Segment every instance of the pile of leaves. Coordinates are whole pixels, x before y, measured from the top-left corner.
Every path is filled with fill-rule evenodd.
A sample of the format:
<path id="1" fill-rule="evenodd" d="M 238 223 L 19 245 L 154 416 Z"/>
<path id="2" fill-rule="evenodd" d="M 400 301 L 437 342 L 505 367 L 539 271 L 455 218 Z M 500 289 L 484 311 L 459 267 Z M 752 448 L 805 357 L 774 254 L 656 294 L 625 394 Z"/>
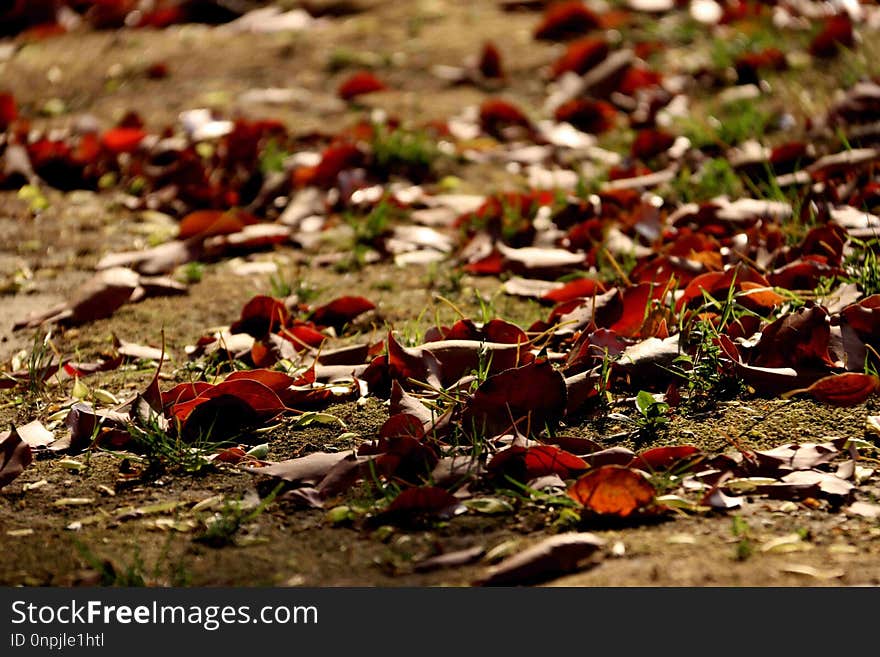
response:
<path id="1" fill-rule="evenodd" d="M 375 305 L 363 297 L 343 297 L 314 309 L 293 299 L 255 296 L 225 330 L 201 338 L 189 357 L 234 365 L 222 379 L 190 381 L 160 392 L 158 372 L 148 391 L 108 412 L 76 404 L 67 419 L 71 438 L 47 449 L 148 449 L 150 435 L 211 451 L 213 461 L 285 482 L 287 499 L 311 508 L 340 503 L 354 486 L 369 486 L 377 501 L 361 518 L 396 522 L 475 510 L 496 492 L 513 490 L 547 504 L 573 509 L 579 526 L 660 519 L 674 513 L 733 509 L 756 497 L 794 499 L 838 510 L 854 500 L 858 483 L 873 475 L 859 463 L 858 443 L 844 440 L 711 454 L 689 444 L 640 449 L 601 445 L 571 429 L 621 403 L 637 402 L 634 442 L 650 440 L 672 415 L 739 395 L 810 395 L 820 403 L 857 407 L 879 391 L 880 312 L 878 135 L 874 122 L 880 80 L 858 80 L 808 125 L 794 125 L 785 113 L 760 115 L 739 131 L 732 116 L 761 94 L 762 75 L 788 66 L 788 54 L 773 46 L 738 52 L 725 67 L 690 74 L 715 92 L 729 124 L 708 137 L 672 122 L 689 98 L 682 78 L 650 66 L 653 42 L 611 43 L 604 32 L 634 22 L 641 6 L 672 13 L 680 3 L 628 3 L 632 10 L 595 13 L 580 2 L 556 2 L 535 22 L 534 39 L 567 44 L 547 72 L 545 106 L 530 113 L 494 93 L 506 84 L 503 60 L 495 44 L 485 44 L 476 65 L 437 72 L 450 82 L 491 89 L 483 104 L 439 124 L 408 128 L 392 117 L 356 124 L 339 134 L 292 135 L 280 121 L 227 120 L 202 109 L 186 112 L 178 125 L 151 134 L 134 112 L 103 132 L 89 123 L 64 135 L 39 134 L 19 112 L 12 94 L 0 94 L 0 185 L 98 189 L 119 184 L 130 191 L 130 207 L 160 209 L 180 219 L 177 238 L 149 250 L 107 255 L 97 274 L 69 303 L 20 321 L 19 327 L 84 324 L 150 294 L 186 292 L 164 277 L 184 263 L 289 244 L 317 253 L 338 232 L 350 241 L 328 263 L 355 251 L 359 265 L 390 258 L 402 266 L 444 259 L 469 275 L 500 277 L 505 293 L 536 299 L 547 306 L 546 318 L 525 327 L 491 316 L 432 327 L 417 344 L 405 344 L 392 328 L 379 343 L 362 342 L 349 328 Z M 804 3 L 708 2 L 690 2 L 691 19 L 711 30 L 748 20 L 787 25 L 812 58 L 831 58 L 856 45 L 859 26 L 879 14 L 871 2 L 811 14 Z M 275 463 L 250 452 L 266 424 L 326 411 L 334 402 L 372 397 L 388 400 L 389 416 L 376 436 L 363 437 L 347 452 L 318 452 Z M 525 189 L 482 196 L 449 195 L 433 183 L 439 154 L 462 161 L 514 164 L 524 173 Z M 31 460 L 28 443 L 15 428 L 4 436 L 0 484 L 11 482 Z M 343 82 L 337 94 L 348 103 L 389 87 L 371 74 L 360 73 Z M 77 378 L 121 363 L 113 356 L 90 367 L 57 359 L 44 370 L 47 379 L 60 371 Z M 613 153 L 597 146 L 597 135 L 627 125 L 634 135 L 628 153 Z M 208 3 L 160 3 L 164 24 L 190 18 Z M 12 371 L 2 386 L 26 385 L 28 372 Z M 107 3 L 70 3 L 93 17 Z M 519 566 L 509 564 L 492 581 L 500 583 Z M 19 21 L 30 21 L 19 3 L 12 3 Z M 120 14 L 133 3 L 109 3 Z M 586 180 L 600 167 L 606 178 Z"/>

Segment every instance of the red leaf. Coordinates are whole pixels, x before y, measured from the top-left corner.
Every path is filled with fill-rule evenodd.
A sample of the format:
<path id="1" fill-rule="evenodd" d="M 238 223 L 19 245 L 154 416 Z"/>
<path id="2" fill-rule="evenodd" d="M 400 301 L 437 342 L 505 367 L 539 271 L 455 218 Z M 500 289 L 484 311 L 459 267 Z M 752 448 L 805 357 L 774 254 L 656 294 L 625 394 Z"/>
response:
<path id="1" fill-rule="evenodd" d="M 290 318 L 290 312 L 282 301 L 265 295 L 258 295 L 246 303 L 242 310 L 240 318 L 230 326 L 231 333 L 246 333 L 259 339 L 288 325 Z"/>
<path id="2" fill-rule="evenodd" d="M 170 69 L 166 62 L 154 62 L 147 67 L 145 71 L 146 74 L 149 79 L 157 80 L 164 79 L 170 76 Z"/>
<path id="3" fill-rule="evenodd" d="M 504 371 L 488 378 L 467 402 L 462 414 L 461 425 L 467 435 L 492 437 L 514 428 L 521 433 L 533 432 L 538 433 L 557 424 L 565 412 L 567 391 L 564 377 L 546 361 L 530 363 L 524 366 Z"/>
<path id="4" fill-rule="evenodd" d="M 620 317 L 608 328 L 623 337 L 639 337 L 643 327 L 649 319 L 652 301 L 662 301 L 668 290 L 668 286 L 649 283 L 642 283 L 623 292 L 623 307 Z"/>
<path id="5" fill-rule="evenodd" d="M 199 210 L 186 215 L 181 221 L 179 229 L 178 239 L 184 240 L 196 236 L 203 238 L 214 235 L 225 235 L 241 231 L 245 226 L 259 222 L 256 218 L 243 212 L 237 211 Z"/>
<path id="6" fill-rule="evenodd" d="M 341 83 L 337 92 L 340 97 L 345 100 L 350 100 L 358 96 L 387 89 L 387 86 L 373 74 L 368 71 L 361 71 L 353 74 Z"/>
<path id="7" fill-rule="evenodd" d="M 419 440 L 425 436 L 424 426 L 421 420 L 416 416 L 406 413 L 401 413 L 393 415 L 384 423 L 379 432 L 380 440 L 399 437 L 407 437 Z"/>
<path id="8" fill-rule="evenodd" d="M 478 69 L 483 77 L 491 79 L 499 79 L 504 77 L 504 74 L 500 52 L 493 42 L 485 42 L 478 65 Z"/>
<path id="9" fill-rule="evenodd" d="M 603 283 L 597 280 L 589 278 L 578 278 L 566 283 L 563 287 L 550 291 L 541 298 L 558 304 L 580 298 L 590 298 L 598 294 L 604 293 L 606 289 Z"/>
<path id="10" fill-rule="evenodd" d="M 609 52 L 609 45 L 604 39 L 588 37 L 572 42 L 568 47 L 563 55 L 552 66 L 552 78 L 557 78 L 567 72 L 573 72 L 581 76 L 606 58 Z"/>
<path id="11" fill-rule="evenodd" d="M 490 98 L 483 102 L 480 108 L 479 119 L 482 130 L 488 134 L 498 137 L 503 138 L 502 132 L 505 128 L 518 127 L 531 131 L 532 123 L 520 109 L 508 101 L 496 98 Z"/>
<path id="12" fill-rule="evenodd" d="M 420 400 L 406 392 L 402 387 L 399 382 L 395 380 L 391 386 L 390 404 L 389 411 L 392 415 L 402 414 L 417 417 L 424 427 L 433 423 L 435 416 L 434 412 L 426 407 Z"/>
<path id="13" fill-rule="evenodd" d="M 529 340 L 525 332 L 520 328 L 508 322 L 497 318 L 491 320 L 481 327 L 477 327 L 475 323 L 469 319 L 458 320 L 451 328 L 443 332 L 443 340 L 472 340 L 485 341 L 508 344 L 527 344 Z"/>
<path id="14" fill-rule="evenodd" d="M 574 0 L 560 2 L 556 2 L 547 7 L 541 22 L 534 31 L 534 38 L 540 40 L 566 40 L 578 37 L 601 26 L 600 17 L 594 12 L 586 7 L 582 2 Z"/>
<path id="15" fill-rule="evenodd" d="M 493 251 L 487 256 L 479 260 L 467 264 L 462 268 L 468 273 L 478 275 L 497 275 L 503 272 L 505 268 L 505 262 L 504 257 L 498 250 L 493 248 Z"/>
<path id="16" fill-rule="evenodd" d="M 607 465 L 591 470 L 568 489 L 568 495 L 583 506 L 585 510 L 602 515 L 611 515 L 623 518 L 648 505 L 653 501 L 656 491 L 647 479 L 639 473 L 626 467 Z"/>
<path id="17" fill-rule="evenodd" d="M 459 505 L 458 499 L 442 488 L 431 486 L 406 489 L 394 499 L 387 509 L 387 513 L 429 513 L 443 515 L 452 511 Z"/>
<path id="18" fill-rule="evenodd" d="M 316 167 L 297 171 L 297 180 L 303 184 L 311 184 L 323 187 L 328 187 L 335 184 L 339 175 L 342 171 L 360 166 L 364 160 L 364 155 L 356 145 L 348 143 L 333 144 L 323 151 L 320 163 Z"/>
<path id="19" fill-rule="evenodd" d="M 643 160 L 647 160 L 656 156 L 668 150 L 674 143 L 676 139 L 674 135 L 658 129 L 643 129 L 638 132 L 631 147 L 631 153 L 633 157 Z"/>
<path id="20" fill-rule="evenodd" d="M 290 327 L 281 329 L 278 334 L 293 344 L 297 352 L 307 348 L 318 348 L 328 337 L 322 333 L 310 322 L 303 322 L 296 320 Z"/>
<path id="21" fill-rule="evenodd" d="M 617 113 L 613 106 L 606 102 L 583 99 L 574 99 L 563 104 L 555 111 L 555 119 L 560 122 L 567 122 L 583 132 L 598 134 L 606 131 L 613 127 L 615 119 Z"/>
<path id="22" fill-rule="evenodd" d="M 118 127 L 109 130 L 104 133 L 101 138 L 102 145 L 109 151 L 115 154 L 124 153 L 130 153 L 135 151 L 146 136 L 146 132 L 139 128 Z"/>
<path id="23" fill-rule="evenodd" d="M 672 466 L 701 452 L 698 448 L 692 445 L 679 445 L 681 446 L 660 447 L 647 450 L 638 455 L 628 466 L 632 468 L 637 468 L 650 471 L 669 470 Z"/>
<path id="24" fill-rule="evenodd" d="M 838 269 L 834 268 L 823 262 L 811 259 L 794 261 L 769 273 L 767 277 L 769 282 L 772 286 L 792 290 L 812 290 L 816 288 L 823 277 L 829 278 L 840 273 Z"/>
<path id="25" fill-rule="evenodd" d="M 584 460 L 554 445 L 539 445 L 530 447 L 512 446 L 497 453 L 488 464 L 487 468 L 491 473 L 508 475 L 520 481 L 527 481 L 547 475 L 556 474 L 564 478 L 568 477 L 574 472 L 586 470 L 589 466 Z"/>
<path id="26" fill-rule="evenodd" d="M 764 329 L 752 360 L 752 364 L 762 367 L 790 367 L 797 368 L 808 367 L 821 368 L 835 365 L 829 356 L 830 324 L 827 312 L 819 306 L 810 308 L 801 308 L 778 319 Z"/>
<path id="27" fill-rule="evenodd" d="M 375 308 L 374 304 L 362 296 L 343 296 L 315 309 L 310 317 L 315 324 L 323 326 L 331 326 L 338 329 L 360 315 Z"/>
<path id="28" fill-rule="evenodd" d="M 240 447 L 231 447 L 223 450 L 217 454 L 215 460 L 226 463 L 235 464 L 239 463 L 247 457 L 245 450 Z"/>
<path id="29" fill-rule="evenodd" d="M 189 401 L 175 404 L 171 410 L 173 416 L 182 422 L 186 422 L 194 410 L 199 406 L 211 400 L 223 397 L 232 397 L 244 402 L 260 418 L 267 419 L 275 416 L 282 412 L 285 408 L 278 396 L 272 389 L 256 380 L 242 379 L 235 379 L 223 382 L 203 391 L 199 396 Z"/>
<path id="30" fill-rule="evenodd" d="M 876 376 L 852 372 L 841 373 L 820 379 L 807 388 L 796 392 L 806 392 L 812 395 L 818 401 L 840 407 L 849 407 L 861 404 L 877 392 L 880 387 L 880 381 Z"/>
<path id="31" fill-rule="evenodd" d="M 848 14 L 844 13 L 827 18 L 821 32 L 815 36 L 809 47 L 809 51 L 813 56 L 826 58 L 836 56 L 841 46 L 850 48 L 854 46 L 854 35 L 852 22 Z"/>
<path id="32" fill-rule="evenodd" d="M 175 404 L 181 404 L 194 399 L 207 390 L 214 386 L 209 383 L 201 381 L 190 382 L 179 384 L 167 391 L 162 393 L 162 399 L 166 412 Z"/>
<path id="33" fill-rule="evenodd" d="M 603 448 L 598 443 L 591 439 L 573 436 L 558 435 L 542 439 L 547 443 L 556 445 L 570 453 L 577 455 L 584 455 L 593 453 L 601 450 Z"/>
<path id="34" fill-rule="evenodd" d="M 32 461 L 33 457 L 30 446 L 22 440 L 16 431 L 13 429 L 0 434 L 0 488 L 2 488 L 17 478 Z"/>
<path id="35" fill-rule="evenodd" d="M 801 254 L 805 256 L 817 256 L 824 257 L 829 264 L 839 265 L 843 257 L 844 247 L 848 238 L 846 229 L 836 224 L 827 224 L 812 229 L 808 232 L 800 246 Z"/>
<path id="36" fill-rule="evenodd" d="M 630 67 L 625 72 L 617 90 L 621 93 L 628 96 L 634 96 L 641 90 L 659 85 L 662 80 L 662 76 L 657 72 L 635 67 Z"/>
<path id="37" fill-rule="evenodd" d="M 5 131 L 18 117 L 17 106 L 14 97 L 11 93 L 3 92 L 0 95 L 0 131 Z"/>
<path id="38" fill-rule="evenodd" d="M 734 65 L 738 76 L 738 80 L 741 84 L 749 82 L 754 83 L 758 81 L 758 72 L 762 70 L 770 70 L 781 71 L 787 69 L 787 60 L 785 54 L 777 48 L 770 47 L 757 52 L 744 53 L 737 58 Z"/>
<path id="39" fill-rule="evenodd" d="M 676 310 L 680 311 L 696 300 L 703 300 L 704 292 L 717 299 L 726 298 L 728 291 L 733 287 L 735 292 L 741 291 L 744 282 L 757 283 L 762 286 L 769 287 L 769 281 L 762 275 L 754 269 L 745 265 L 739 264 L 722 272 L 711 272 L 697 276 L 688 284 L 683 293 L 676 303 Z"/>
<path id="40" fill-rule="evenodd" d="M 266 369 L 256 369 L 237 371 L 232 373 L 226 377 L 225 382 L 244 380 L 255 381 L 261 383 L 272 390 L 277 394 L 289 387 L 296 384 L 294 378 L 282 372 Z"/>
<path id="41" fill-rule="evenodd" d="M 867 341 L 873 341 L 880 337 L 880 295 L 876 294 L 867 297 L 858 302 L 845 307 L 840 313 L 842 317 L 855 331 L 861 338 Z"/>

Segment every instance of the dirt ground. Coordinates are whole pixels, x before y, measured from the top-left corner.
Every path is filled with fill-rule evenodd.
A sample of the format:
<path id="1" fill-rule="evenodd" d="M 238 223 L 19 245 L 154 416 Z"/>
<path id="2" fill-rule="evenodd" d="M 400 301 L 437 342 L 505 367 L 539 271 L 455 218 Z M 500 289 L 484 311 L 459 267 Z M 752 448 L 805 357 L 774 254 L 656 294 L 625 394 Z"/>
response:
<path id="1" fill-rule="evenodd" d="M 534 110 L 543 100 L 542 70 L 559 54 L 559 46 L 533 41 L 534 12 L 502 12 L 494 2 L 428 0 L 411 3 L 357 0 L 363 12 L 321 19 L 319 26 L 299 33 L 240 35 L 215 27 L 188 25 L 159 30 L 90 31 L 28 43 L 0 64 L 0 78 L 37 127 L 65 126 L 87 112 L 108 127 L 134 107 L 153 131 L 173 122 L 181 110 L 210 106 L 228 115 L 280 118 L 296 132 L 340 129 L 373 108 L 383 108 L 408 121 L 446 118 L 484 99 L 485 92 L 471 86 L 451 87 L 431 74 L 433 64 L 457 65 L 476 54 L 483 39 L 494 39 L 504 56 L 510 82 L 502 95 Z M 119 455 L 101 451 L 89 455 L 41 457 L 0 494 L 0 583 L 7 585 L 71 585 L 143 582 L 150 585 L 414 586 L 462 586 L 478 580 L 494 557 L 512 552 L 560 529 L 558 512 L 515 497 L 501 516 L 472 514 L 405 527 L 329 521 L 326 511 L 295 509 L 291 501 L 278 500 L 244 522 L 227 545 L 217 547 L 195 540 L 207 516 L 229 510 L 230 501 L 249 509 L 272 488 L 267 481 L 230 466 L 205 475 L 168 475 L 152 481 L 120 484 L 127 465 Z M 607 540 L 607 556 L 594 566 L 549 582 L 557 586 L 880 586 L 880 522 L 828 507 L 756 498 L 730 513 L 679 514 L 654 524 L 583 525 Z M 11 332 L 12 321 L 68 298 L 104 254 L 144 246 L 155 226 L 120 203 L 119 192 L 50 192 L 47 209 L 35 215 L 16 191 L 0 191 L 0 362 L 31 348 L 36 330 Z M 467 313 L 476 312 L 473 289 L 491 295 L 497 315 L 526 325 L 546 312 L 538 304 L 498 293 L 498 279 L 464 277 L 458 281 L 449 267 L 376 265 L 345 273 L 315 265 L 290 246 L 245 257 L 275 263 L 285 280 L 317 290 L 316 304 L 345 293 L 364 295 L 378 306 L 358 328 L 375 341 L 389 326 L 420 328 L 455 318 L 452 309 L 435 299 L 440 290 Z M 183 297 L 152 298 L 120 309 L 113 317 L 52 334 L 59 351 L 88 361 L 110 345 L 113 335 L 130 342 L 160 346 L 163 330 L 170 359 L 163 369 L 170 379 L 187 380 L 185 348 L 213 327 L 231 324 L 249 298 L 272 291 L 269 274 L 239 276 L 230 260 L 205 263 L 203 275 Z M 819 442 L 830 437 L 865 438 L 865 417 L 878 413 L 876 401 L 852 409 L 834 409 L 808 401 L 744 397 L 703 415 L 676 419 L 662 442 L 689 442 L 712 451 L 731 449 L 734 440 L 744 447 L 768 447 L 793 442 Z M 270 459 L 279 460 L 315 451 L 348 447 L 338 427 L 296 428 L 285 422 L 266 433 Z M 0 423 L 5 426 L 51 417 L 71 395 L 69 380 L 38 399 L 21 400 L 11 391 L 0 392 Z M 372 62 L 394 90 L 371 95 L 360 110 L 338 101 L 334 91 L 353 60 Z M 87 384 L 123 399 L 144 388 L 154 372 L 146 363 L 89 377 Z M 328 408 L 361 437 L 373 436 L 389 412 L 375 398 L 363 406 L 350 403 Z M 490 555 L 468 565 L 420 573 L 417 563 L 426 557 L 479 545 Z M 463 192 L 503 189 L 508 176 L 476 167 L 459 173 Z M 267 88 L 299 89 L 298 101 L 277 105 L 241 103 L 244 91 Z M 608 446 L 627 444 L 612 436 L 619 427 L 586 424 L 568 429 Z M 170 76 L 151 80 L 143 71 L 153 62 L 167 63 Z M 877 477 L 858 491 L 863 501 L 880 500 Z M 66 109 L 55 117 L 39 111 L 53 98 Z"/>

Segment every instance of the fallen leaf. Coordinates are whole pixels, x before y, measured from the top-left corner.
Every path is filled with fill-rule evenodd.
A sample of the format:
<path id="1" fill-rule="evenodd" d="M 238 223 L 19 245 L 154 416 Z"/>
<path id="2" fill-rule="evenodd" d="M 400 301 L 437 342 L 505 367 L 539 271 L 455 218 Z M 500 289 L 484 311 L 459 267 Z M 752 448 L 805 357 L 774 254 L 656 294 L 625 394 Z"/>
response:
<path id="1" fill-rule="evenodd" d="M 424 486 L 404 490 L 393 500 L 384 513 L 394 515 L 427 513 L 444 517 L 448 517 L 455 514 L 460 506 L 459 499 L 440 487 L 433 486 Z"/>
<path id="2" fill-rule="evenodd" d="M 786 553 L 809 550 L 813 547 L 810 544 L 805 542 L 800 534 L 793 533 L 768 540 L 760 548 L 762 552 Z"/>
<path id="3" fill-rule="evenodd" d="M 623 518 L 648 505 L 653 501 L 656 493 L 654 488 L 643 475 L 631 469 L 616 465 L 604 465 L 590 471 L 575 482 L 568 490 L 568 495 L 583 506 L 584 510 L 601 515 L 611 515 Z"/>
<path id="4" fill-rule="evenodd" d="M 491 79 L 500 79 L 505 77 L 502 62 L 501 55 L 496 45 L 492 41 L 487 41 L 484 45 L 479 61 L 477 65 L 477 69 L 484 78 Z"/>
<path id="5" fill-rule="evenodd" d="M 489 377 L 475 392 L 463 409 L 460 423 L 463 430 L 475 440 L 478 436 L 493 437 L 513 428 L 524 433 L 537 433 L 555 427 L 565 412 L 567 393 L 564 377 L 547 361 L 532 363 L 504 371 Z"/>
<path id="6" fill-rule="evenodd" d="M 71 300 L 49 310 L 35 314 L 14 325 L 14 329 L 32 328 L 51 321 L 71 325 L 78 325 L 91 322 L 95 320 L 108 317 L 129 300 L 139 284 L 139 275 L 130 269 L 115 267 L 98 272 L 75 292 Z"/>
<path id="7" fill-rule="evenodd" d="M 486 575 L 476 583 L 485 586 L 514 586 L 535 584 L 585 567 L 587 563 L 605 544 L 604 540 L 591 533 L 568 533 L 546 538 L 519 553 L 508 557 L 487 571 Z"/>
<path id="8" fill-rule="evenodd" d="M 811 395 L 818 401 L 840 407 L 852 407 L 863 403 L 880 389 L 880 380 L 877 376 L 853 372 L 847 372 L 839 374 L 830 375 L 820 379 L 807 388 L 790 391 L 782 396 L 786 398 L 795 394 L 806 393 Z"/>
<path id="9" fill-rule="evenodd" d="M 248 472 L 277 478 L 294 483 L 313 484 L 320 482 L 333 467 L 345 459 L 348 453 L 344 452 L 329 453 L 325 452 L 316 452 L 306 456 L 270 464 L 260 467 L 245 467 Z"/>
<path id="10" fill-rule="evenodd" d="M 344 100 L 351 100 L 359 96 L 370 93 L 387 89 L 385 83 L 378 79 L 375 75 L 368 71 L 361 71 L 351 75 L 342 82 L 338 87 L 337 94 Z"/>
<path id="11" fill-rule="evenodd" d="M 858 516 L 874 520 L 880 518 L 880 505 L 871 503 L 857 501 L 846 507 L 844 507 L 844 511 L 849 514 Z"/>
<path id="12" fill-rule="evenodd" d="M 523 447 L 514 445 L 497 453 L 489 462 L 487 466 L 488 472 L 497 476 L 506 475 L 523 482 L 548 475 L 556 474 L 566 478 L 574 472 L 586 470 L 589 466 L 584 460 L 553 445 L 537 445 L 529 447 Z"/>
<path id="13" fill-rule="evenodd" d="M 601 21 L 599 16 L 580 1 L 563 0 L 565 1 L 552 3 L 546 10 L 539 25 L 534 29 L 534 38 L 540 40 L 561 41 L 579 37 L 588 32 L 601 26 Z"/>
<path id="14" fill-rule="evenodd" d="M 790 564 L 782 568 L 782 572 L 807 576 L 815 579 L 824 580 L 839 579 L 845 575 L 845 571 L 841 569 L 821 569 L 803 564 Z"/>
<path id="15" fill-rule="evenodd" d="M 313 310 L 311 316 L 311 320 L 318 325 L 331 326 L 339 330 L 345 325 L 360 315 L 375 308 L 374 304 L 363 297 L 355 296 L 343 296 Z"/>
<path id="16" fill-rule="evenodd" d="M 47 430 L 39 420 L 35 420 L 31 422 L 16 428 L 16 430 L 21 439 L 33 449 L 43 448 L 47 446 L 55 440 L 55 436 L 51 431 Z"/>
<path id="17" fill-rule="evenodd" d="M 647 450 L 642 452 L 634 459 L 629 463 L 629 467 L 642 469 L 652 472 L 660 470 L 669 470 L 681 462 L 694 456 L 701 453 L 700 449 L 692 445 L 679 445 L 681 446 L 660 447 Z"/>
<path id="18" fill-rule="evenodd" d="M 608 56 L 610 49 L 608 43 L 601 37 L 586 37 L 570 43 L 562 56 L 553 63 L 551 72 L 554 79 L 559 77 L 568 72 L 583 75 Z"/>
<path id="19" fill-rule="evenodd" d="M 428 572 L 439 569 L 461 566 L 479 560 L 485 553 L 485 547 L 478 545 L 468 548 L 444 553 L 425 559 L 418 561 L 413 565 L 416 572 Z"/>
<path id="20" fill-rule="evenodd" d="M 18 434 L 14 428 L 0 434 L 0 489 L 15 480 L 33 460 L 31 448 Z"/>

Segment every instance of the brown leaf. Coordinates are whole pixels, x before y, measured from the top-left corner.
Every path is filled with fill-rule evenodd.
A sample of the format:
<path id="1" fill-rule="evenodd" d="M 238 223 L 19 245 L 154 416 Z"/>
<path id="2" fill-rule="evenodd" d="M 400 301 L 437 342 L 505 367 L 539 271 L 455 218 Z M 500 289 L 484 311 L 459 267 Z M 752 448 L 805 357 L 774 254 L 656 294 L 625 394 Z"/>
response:
<path id="1" fill-rule="evenodd" d="M 294 483 L 315 484 L 321 481 L 334 466 L 346 458 L 348 452 L 316 452 L 305 456 L 269 464 L 262 467 L 249 467 L 245 468 L 248 472 L 277 478 Z"/>
<path id="2" fill-rule="evenodd" d="M 547 538 L 515 555 L 509 557 L 487 571 L 486 575 L 476 583 L 485 586 L 511 586 L 535 584 L 580 569 L 586 565 L 588 559 L 594 556 L 605 544 L 604 540 L 591 533 L 567 533 Z"/>
<path id="3" fill-rule="evenodd" d="M 392 382 L 389 412 L 391 415 L 395 415 L 404 413 L 418 418 L 425 428 L 432 423 L 434 419 L 434 414 L 420 401 L 415 397 L 407 393 L 402 387 L 397 380 Z"/>
<path id="4" fill-rule="evenodd" d="M 15 480 L 33 460 L 31 448 L 19 435 L 14 428 L 0 434 L 0 489 Z"/>
<path id="5" fill-rule="evenodd" d="M 72 406 L 65 420 L 65 424 L 70 433 L 69 437 L 60 439 L 52 443 L 50 449 L 54 451 L 66 451 L 78 452 L 90 447 L 94 442 L 101 446 L 118 448 L 130 441 L 130 435 L 126 428 L 129 417 L 122 413 L 110 411 L 96 411 L 90 404 L 79 402 Z"/>
<path id="6" fill-rule="evenodd" d="M 72 325 L 77 325 L 108 317 L 128 301 L 139 284 L 139 275 L 128 268 L 116 267 L 101 271 L 83 284 L 70 301 L 52 309 L 33 315 L 22 321 L 15 324 L 14 329 L 32 328 L 48 322 L 56 322 Z"/>
<path id="7" fill-rule="evenodd" d="M 483 77 L 489 79 L 500 79 L 505 77 L 502 62 L 501 55 L 496 45 L 490 41 L 486 41 L 484 45 L 477 67 L 478 70 Z"/>
<path id="8" fill-rule="evenodd" d="M 43 448 L 47 446 L 55 440 L 54 434 L 45 428 L 39 420 L 35 420 L 31 422 L 16 428 L 19 437 L 33 449 Z"/>
<path id="9" fill-rule="evenodd" d="M 485 547 L 478 545 L 468 548 L 447 552 L 419 561 L 414 564 L 414 568 L 416 572 L 427 572 L 439 569 L 459 566 L 467 564 L 477 560 L 485 553 Z"/>
<path id="10" fill-rule="evenodd" d="M 597 468 L 608 465 L 615 465 L 626 466 L 633 461 L 636 455 L 633 451 L 625 447 L 618 446 L 595 451 L 589 454 L 585 455 L 584 460 L 593 467 Z"/>
<path id="11" fill-rule="evenodd" d="M 130 267 L 143 275 L 156 275 L 170 273 L 177 267 L 199 258 L 202 253 L 201 240 L 173 240 L 149 249 L 109 254 L 101 259 L 95 268 L 101 270 L 116 267 Z"/>

